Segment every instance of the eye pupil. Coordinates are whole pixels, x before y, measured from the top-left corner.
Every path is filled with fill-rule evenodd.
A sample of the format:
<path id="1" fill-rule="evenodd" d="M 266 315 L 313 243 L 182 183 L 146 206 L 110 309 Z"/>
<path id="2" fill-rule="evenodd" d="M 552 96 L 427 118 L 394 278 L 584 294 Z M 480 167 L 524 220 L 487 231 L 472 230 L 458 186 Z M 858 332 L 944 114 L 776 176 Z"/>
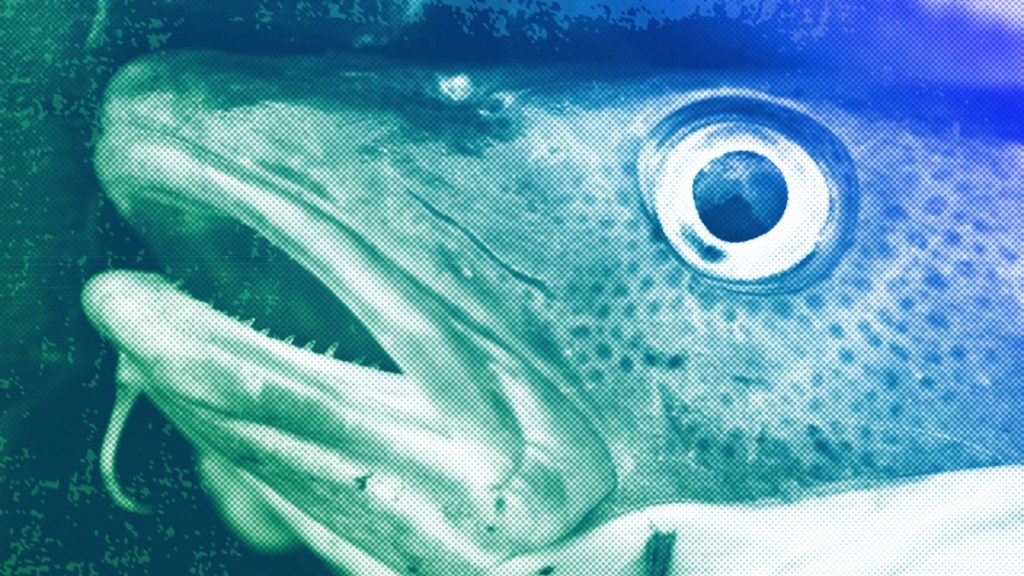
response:
<path id="1" fill-rule="evenodd" d="M 698 172 L 693 181 L 693 194 L 699 218 L 711 234 L 725 242 L 745 242 L 763 235 L 773 229 L 783 216 L 788 200 L 788 190 L 784 176 L 777 166 L 765 156 L 749 151 L 734 151 L 722 155 L 709 162 Z"/>

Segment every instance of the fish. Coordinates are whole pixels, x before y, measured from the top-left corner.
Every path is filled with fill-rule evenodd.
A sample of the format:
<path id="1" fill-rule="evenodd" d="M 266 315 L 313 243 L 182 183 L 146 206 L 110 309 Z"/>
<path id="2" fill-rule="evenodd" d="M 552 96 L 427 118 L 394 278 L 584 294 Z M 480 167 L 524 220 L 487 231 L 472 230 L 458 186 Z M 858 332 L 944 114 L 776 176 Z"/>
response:
<path id="1" fill-rule="evenodd" d="M 140 233 L 168 255 L 188 244 L 188 258 L 167 258 L 167 272 L 111 270 L 88 281 L 81 304 L 95 328 L 118 349 L 118 396 L 100 458 L 111 497 L 129 510 L 145 508 L 116 479 L 116 446 L 134 401 L 147 396 L 194 446 L 204 484 L 229 524 L 260 551 L 307 545 L 332 566 L 351 574 L 500 574 L 871 573 L 895 568 L 938 574 L 955 543 L 976 542 L 969 569 L 1010 570 L 1006 554 L 1021 542 L 1024 371 L 1022 146 L 1013 138 L 972 133 L 955 111 L 943 114 L 910 97 L 894 98 L 837 76 L 764 71 L 702 72 L 575 64 L 424 67 L 371 55 L 259 57 L 204 51 L 152 53 L 121 68 L 107 89 L 94 165 L 106 195 Z M 272 292 L 325 316 L 341 305 L 358 319 L 395 365 L 369 366 L 270 335 L 224 302 L 209 303 L 187 293 L 188 270 L 230 265 L 240 229 L 261 239 L 323 293 L 277 285 Z M 885 531 L 916 513 L 922 518 L 906 536 Z"/>

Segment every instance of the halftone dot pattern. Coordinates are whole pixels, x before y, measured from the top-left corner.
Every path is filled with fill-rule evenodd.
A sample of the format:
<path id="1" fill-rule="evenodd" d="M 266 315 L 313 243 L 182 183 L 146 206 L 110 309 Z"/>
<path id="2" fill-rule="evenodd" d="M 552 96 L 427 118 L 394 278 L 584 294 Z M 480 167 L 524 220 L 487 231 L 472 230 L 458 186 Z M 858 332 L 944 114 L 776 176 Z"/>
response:
<path id="1" fill-rule="evenodd" d="M 918 107 L 911 89 L 900 102 L 879 102 L 887 83 L 909 65 L 892 56 L 896 72 L 858 55 L 876 90 L 844 77 L 762 70 L 635 69 L 569 62 L 451 63 L 444 47 L 468 30 L 565 42 L 592 7 L 536 8 L 543 26 L 455 3 L 454 13 L 472 15 L 422 47 L 423 58 L 357 54 L 278 56 L 171 51 L 121 66 L 100 107 L 97 82 L 92 106 L 103 119 L 82 132 L 104 193 L 101 235 L 123 253 L 79 268 L 84 314 L 109 345 L 97 358 L 92 381 L 117 378 L 117 394 L 103 445 L 102 410 L 74 410 L 92 444 L 70 478 L 19 477 L 47 448 L 0 454 L 0 480 L 16 489 L 0 498 L 0 571 L 134 574 L 255 572 L 234 560 L 255 550 L 262 573 L 569 575 L 600 574 L 1014 574 L 1024 535 L 1022 388 L 1024 163 L 1017 135 L 998 127 L 973 132 L 958 108 Z M 833 271 L 799 290 L 757 294 L 737 292 L 694 273 L 657 228 L 639 190 L 637 156 L 652 127 L 693 91 L 724 86 L 752 88 L 796 104 L 846 145 L 856 165 L 860 206 L 855 235 Z M 787 38 L 800 47 L 832 32 L 837 20 L 740 1 L 716 8 L 686 2 L 607 14 L 636 24 L 693 17 L 788 26 Z M 120 26 L 117 3 L 101 2 L 97 18 L 77 23 L 90 46 L 163 48 L 192 15 Z M 428 3 L 403 3 L 333 46 L 321 27 L 304 46 L 375 47 L 423 40 L 419 17 L 437 15 Z M 348 21 L 343 4 L 301 5 L 292 20 L 275 20 L 274 6 L 232 15 L 257 31 L 283 25 L 281 52 L 292 52 L 305 23 L 321 18 Z M 1019 29 L 1020 12 L 999 3 L 921 0 L 922 11 Z M 75 507 L 108 497 L 125 509 L 149 512 L 90 523 Z M 77 104 L 47 94 L 39 113 L 18 115 L 23 130 L 49 113 L 76 114 Z M 64 552 L 74 544 L 54 533 L 78 535 L 107 549 L 95 564 Z M 980 84 L 1015 81 L 1002 56 L 984 64 Z M 963 79 L 965 65 L 923 67 L 922 79 Z M 70 339 L 40 346 L 46 362 L 80 351 Z M 185 533 L 176 522 L 201 511 L 207 499 L 217 511 Z M 0 427 L 0 449 L 25 442 Z M 848 2 L 836 10 L 851 15 L 864 9 Z M 0 379 L 0 394 L 23 386 Z M 943 101 L 929 87 L 920 101 Z M 71 527 L 44 528 L 58 516 Z"/>
<path id="2" fill-rule="evenodd" d="M 749 295 L 704 282 L 652 229 L 637 188 L 634 151 L 692 80 L 684 75 L 650 82 L 592 81 L 589 92 L 574 101 L 571 87 L 531 92 L 507 80 L 496 93 L 487 71 L 465 73 L 466 94 L 455 100 L 441 88 L 445 77 L 395 69 L 330 77 L 333 61 L 283 58 L 251 63 L 222 54 L 155 55 L 122 71 L 109 90 L 96 166 L 109 196 L 169 263 L 163 275 L 113 271 L 92 279 L 82 298 L 92 323 L 120 349 L 121 414 L 139 393 L 150 398 L 196 447 L 203 478 L 228 523 L 249 543 L 268 552 L 303 542 L 333 565 L 358 573 L 472 573 L 519 554 L 544 548 L 585 520 L 599 524 L 662 502 L 704 502 L 698 521 L 723 524 L 723 538 L 749 538 L 751 503 L 775 499 L 795 502 L 762 519 L 780 533 L 803 534 L 810 519 L 794 512 L 838 502 L 818 493 L 880 486 L 895 479 L 1017 462 L 1021 437 L 1012 402 L 1018 397 L 1020 321 L 1015 275 L 1018 233 L 998 218 L 1018 205 L 1019 156 L 1013 147 L 934 136 L 927 125 L 860 116 L 810 98 L 799 103 L 847 145 L 859 172 L 861 213 L 853 244 L 831 274 L 799 292 Z M 289 273 L 267 292 L 306 304 L 314 316 L 343 304 L 355 314 L 395 364 L 388 370 L 339 361 L 308 343 L 313 337 L 276 334 L 303 324 L 285 316 L 273 335 L 260 334 L 265 322 L 211 294 L 212 308 L 163 277 L 191 277 L 250 228 L 261 237 L 252 275 L 265 258 Z M 670 514 L 639 556 L 651 573 L 674 571 L 676 548 L 697 537 L 675 529 Z M 697 559 L 711 566 L 750 562 L 742 547 L 697 542 Z M 105 443 L 103 469 L 115 496 L 119 491 L 110 457 L 119 437 L 116 420 Z M 308 273 L 329 291 L 300 293 L 288 284 Z M 798 565 L 821 566 L 813 548 L 789 550 Z M 618 93 L 618 102 L 594 110 L 593 99 Z M 526 86 L 544 78 L 526 69 Z M 393 93 L 422 95 L 395 102 Z"/>

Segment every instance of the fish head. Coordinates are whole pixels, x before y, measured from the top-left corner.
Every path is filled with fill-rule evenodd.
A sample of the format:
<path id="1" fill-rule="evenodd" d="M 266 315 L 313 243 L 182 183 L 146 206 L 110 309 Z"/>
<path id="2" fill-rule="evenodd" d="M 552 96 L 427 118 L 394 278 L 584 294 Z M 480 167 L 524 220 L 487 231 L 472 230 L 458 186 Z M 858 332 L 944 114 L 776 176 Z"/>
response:
<path id="1" fill-rule="evenodd" d="M 956 112 L 920 118 L 913 103 L 825 75 L 741 72 L 726 74 L 570 66 L 430 69 L 355 57 L 252 58 L 204 52 L 154 54 L 123 68 L 108 89 L 95 167 L 109 197 L 143 235 L 170 247 L 191 241 L 217 267 L 217 234 L 241 225 L 280 249 L 358 317 L 395 363 L 395 371 L 329 367 L 283 342 L 263 342 L 222 311 L 200 306 L 158 277 L 114 271 L 93 280 L 83 298 L 91 319 L 122 353 L 122 379 L 151 397 L 201 450 L 271 490 L 262 495 L 371 550 L 383 539 L 407 544 L 370 555 L 393 567 L 440 541 L 479 564 L 556 539 L 588 516 L 600 519 L 664 502 L 739 502 L 799 498 L 820 488 L 1021 461 L 1022 318 L 1022 149 L 1016 141 L 962 135 Z M 389 496 L 384 469 L 399 479 L 416 478 L 427 501 L 466 487 L 460 506 L 489 513 L 457 515 L 447 499 L 435 516 L 354 529 L 332 511 L 360 507 L 369 476 L 383 502 Z M 351 467 L 352 496 L 341 496 L 310 464 L 268 458 L 271 448 L 220 424 L 252 422 L 309 441 L 289 449 L 324 455 L 366 449 Z M 310 307 L 308 295 L 281 285 L 277 298 Z M 272 378 L 290 379 L 274 399 Z M 434 433 L 441 448 L 415 444 Z M 320 299 L 312 309 L 338 306 Z"/>

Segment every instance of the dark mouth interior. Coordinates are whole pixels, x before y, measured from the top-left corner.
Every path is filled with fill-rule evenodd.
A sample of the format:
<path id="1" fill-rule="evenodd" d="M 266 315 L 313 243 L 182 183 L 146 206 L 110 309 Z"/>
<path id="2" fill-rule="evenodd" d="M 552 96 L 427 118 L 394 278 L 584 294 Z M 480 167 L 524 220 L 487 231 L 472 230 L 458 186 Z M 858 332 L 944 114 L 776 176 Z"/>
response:
<path id="1" fill-rule="evenodd" d="M 214 308 L 241 320 L 254 319 L 253 329 L 268 330 L 271 337 L 282 340 L 294 337 L 293 344 L 300 347 L 314 341 L 313 350 L 322 353 L 336 343 L 333 355 L 337 359 L 397 372 L 398 368 L 356 316 L 318 280 L 277 247 L 245 225 L 220 217 L 158 205 L 134 212 L 133 224 L 142 234 L 155 259 L 159 271 L 170 279 L 181 282 L 181 288 L 194 298 L 210 303 Z"/>

